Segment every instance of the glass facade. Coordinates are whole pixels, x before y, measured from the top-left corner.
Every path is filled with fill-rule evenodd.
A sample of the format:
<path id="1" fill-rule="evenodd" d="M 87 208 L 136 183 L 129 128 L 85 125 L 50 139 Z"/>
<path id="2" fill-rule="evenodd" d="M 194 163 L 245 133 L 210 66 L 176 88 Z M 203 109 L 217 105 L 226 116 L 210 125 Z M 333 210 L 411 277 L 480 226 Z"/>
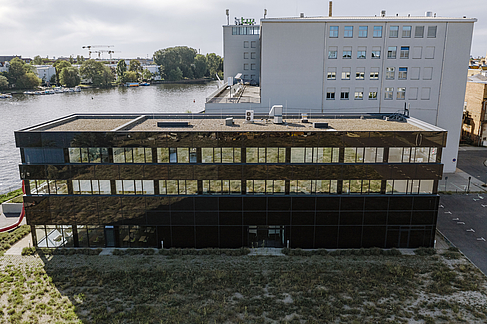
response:
<path id="1" fill-rule="evenodd" d="M 33 227 L 34 242 L 41 247 L 106 247 L 203 247 L 286 246 L 306 248 L 413 247 L 433 245 L 439 197 L 436 193 L 437 184 L 442 175 L 441 152 L 446 142 L 446 131 L 366 131 L 348 132 L 315 130 L 311 132 L 268 131 L 264 132 L 163 132 L 125 132 L 58 132 L 55 137 L 47 132 L 16 132 L 16 141 L 22 152 L 21 176 L 26 185 L 25 207 L 28 224 Z M 49 135 L 48 146 L 42 147 L 42 138 Z"/>

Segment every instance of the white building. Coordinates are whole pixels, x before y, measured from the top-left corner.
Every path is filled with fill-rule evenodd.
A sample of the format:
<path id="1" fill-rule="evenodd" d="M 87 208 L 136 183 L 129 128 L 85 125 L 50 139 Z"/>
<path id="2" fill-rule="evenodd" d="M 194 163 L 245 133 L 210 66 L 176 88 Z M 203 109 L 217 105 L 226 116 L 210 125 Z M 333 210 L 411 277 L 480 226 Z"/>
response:
<path id="1" fill-rule="evenodd" d="M 50 81 L 52 76 L 56 74 L 56 68 L 50 65 L 33 65 L 36 69 L 36 73 L 39 78 L 42 79 L 42 82 L 45 83 Z"/>
<path id="2" fill-rule="evenodd" d="M 224 77 L 225 83 L 229 77 L 235 78 L 237 75 L 243 81 L 258 85 L 260 77 L 260 39 L 259 41 L 260 26 L 254 24 L 254 19 L 235 19 L 236 25 L 227 25 L 223 26 L 224 56 Z"/>
<path id="3" fill-rule="evenodd" d="M 423 17 L 402 17 L 381 15 L 377 17 L 314 17 L 261 19 L 260 42 L 261 61 L 260 74 L 260 104 L 207 104 L 206 111 L 213 112 L 253 109 L 257 112 L 268 111 L 272 105 L 283 104 L 285 112 L 356 113 L 385 113 L 403 111 L 405 106 L 409 107 L 411 116 L 448 130 L 447 146 L 443 151 L 444 172 L 455 172 L 461 126 L 466 81 L 473 28 L 476 18 L 452 18 L 436 17 L 429 12 Z M 225 51 L 225 62 L 229 59 Z"/>

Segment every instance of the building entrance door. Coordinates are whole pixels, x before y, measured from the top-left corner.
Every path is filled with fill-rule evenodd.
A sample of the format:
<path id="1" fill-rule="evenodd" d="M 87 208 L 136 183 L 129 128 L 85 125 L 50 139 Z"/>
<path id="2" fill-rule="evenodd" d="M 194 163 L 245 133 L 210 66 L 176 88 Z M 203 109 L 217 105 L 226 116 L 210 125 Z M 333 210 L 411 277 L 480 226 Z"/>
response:
<path id="1" fill-rule="evenodd" d="M 105 226 L 105 230 L 106 246 L 109 247 L 116 247 L 115 236 L 114 226 Z"/>
<path id="2" fill-rule="evenodd" d="M 255 248 L 260 247 L 284 247 L 285 245 L 284 230 L 284 226 L 248 226 L 248 241 L 250 246 Z"/>

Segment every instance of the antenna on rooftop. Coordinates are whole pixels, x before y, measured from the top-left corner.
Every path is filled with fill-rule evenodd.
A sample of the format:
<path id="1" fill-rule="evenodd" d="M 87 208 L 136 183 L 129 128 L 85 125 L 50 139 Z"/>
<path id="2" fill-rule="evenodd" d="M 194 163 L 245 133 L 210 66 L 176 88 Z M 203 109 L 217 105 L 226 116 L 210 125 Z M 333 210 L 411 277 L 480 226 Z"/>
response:
<path id="1" fill-rule="evenodd" d="M 329 17 L 332 17 L 332 1 L 329 1 Z"/>
<path id="2" fill-rule="evenodd" d="M 228 26 L 229 24 L 229 9 L 226 9 L 227 23 Z"/>
<path id="3" fill-rule="evenodd" d="M 264 9 L 264 20 L 266 18 L 267 14 L 267 9 Z"/>

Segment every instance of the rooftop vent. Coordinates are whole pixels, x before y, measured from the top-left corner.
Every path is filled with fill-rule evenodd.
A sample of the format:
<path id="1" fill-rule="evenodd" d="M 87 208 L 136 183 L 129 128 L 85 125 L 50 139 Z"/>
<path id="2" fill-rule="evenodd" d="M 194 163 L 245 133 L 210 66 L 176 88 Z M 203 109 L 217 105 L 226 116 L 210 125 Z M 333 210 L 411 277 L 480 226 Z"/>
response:
<path id="1" fill-rule="evenodd" d="M 432 17 L 433 16 L 433 12 L 431 11 L 426 11 L 425 14 L 426 17 Z"/>
<path id="2" fill-rule="evenodd" d="M 270 118 L 271 117 L 274 117 L 274 123 L 277 124 L 282 124 L 282 120 L 283 106 L 281 105 L 273 105 L 269 113 Z"/>
<path id="3" fill-rule="evenodd" d="M 226 118 L 225 121 L 225 125 L 228 126 L 233 126 L 234 124 L 234 122 L 233 117 L 228 117 L 230 118 Z"/>
<path id="4" fill-rule="evenodd" d="M 190 127 L 190 126 L 189 122 L 181 122 L 175 121 L 171 121 L 169 122 L 157 122 L 157 126 L 163 128 L 169 128 L 186 127 Z"/>
<path id="5" fill-rule="evenodd" d="M 300 13 L 300 18 L 304 18 L 305 17 L 304 13 Z"/>
<path id="6" fill-rule="evenodd" d="M 382 10 L 381 13 L 381 17 L 385 17 L 386 13 L 386 10 Z"/>
<path id="7" fill-rule="evenodd" d="M 322 122 L 314 122 L 313 125 L 314 128 L 322 128 L 320 129 L 328 128 L 328 123 Z"/>
<path id="8" fill-rule="evenodd" d="M 308 123 L 308 115 L 306 113 L 302 113 L 301 116 L 301 122 L 304 123 Z"/>
<path id="9" fill-rule="evenodd" d="M 254 121 L 254 110 L 246 110 L 245 117 L 245 123 L 253 123 Z"/>

